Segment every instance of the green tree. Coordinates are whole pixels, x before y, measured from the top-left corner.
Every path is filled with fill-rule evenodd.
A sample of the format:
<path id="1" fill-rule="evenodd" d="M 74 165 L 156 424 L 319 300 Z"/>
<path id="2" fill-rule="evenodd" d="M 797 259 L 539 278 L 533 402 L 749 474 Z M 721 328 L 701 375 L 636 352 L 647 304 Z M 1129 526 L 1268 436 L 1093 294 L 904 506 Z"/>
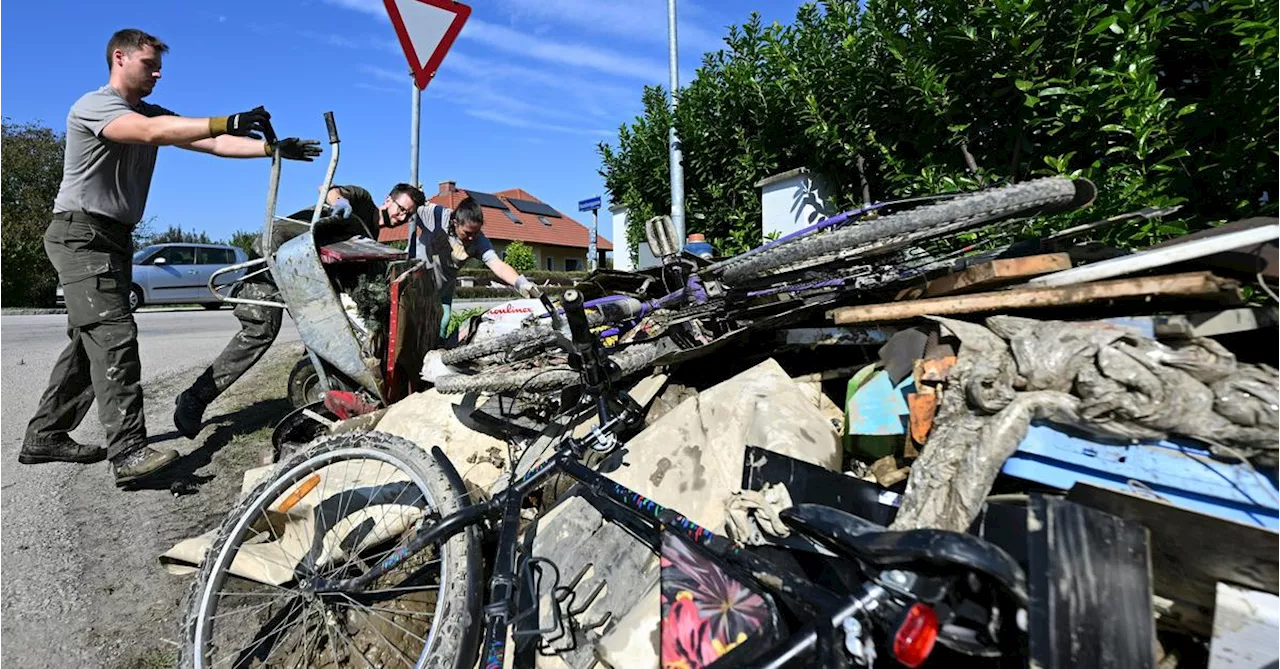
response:
<path id="1" fill-rule="evenodd" d="M 519 272 L 525 272 L 533 270 L 537 267 L 535 255 L 531 247 L 518 240 L 514 240 L 506 248 L 504 252 L 504 259 L 506 263 Z"/>
<path id="2" fill-rule="evenodd" d="M 6 306 L 44 306 L 52 304 L 57 277 L 43 249 L 43 235 L 49 223 L 53 205 L 62 177 L 64 136 L 47 127 L 33 123 L 14 124 L 7 119 L 0 125 L 0 174 L 0 199 L 0 255 L 4 270 L 0 278 L 0 300 Z"/>
<path id="3" fill-rule="evenodd" d="M 253 244 L 261 237 L 261 232 L 257 231 L 251 231 L 239 230 L 232 235 L 228 243 L 241 249 L 246 253 L 246 257 L 250 259 L 259 257 L 253 248 Z"/>
<path id="4" fill-rule="evenodd" d="M 166 230 L 154 235 L 147 239 L 146 243 L 150 244 L 169 243 L 196 243 L 209 244 L 214 243 L 204 231 L 198 232 L 184 230 L 181 225 L 170 225 Z"/>
<path id="5" fill-rule="evenodd" d="M 722 50 L 705 56 L 694 80 L 682 91 L 675 123 L 683 144 L 688 226 L 731 254 L 760 242 L 760 199 L 753 183 L 766 176 L 803 165 L 825 174 L 839 206 L 932 193 L 974 189 L 1053 173 L 1092 178 L 1101 193 L 1092 209 L 1050 221 L 1055 228 L 1152 205 L 1182 204 L 1178 219 L 1115 226 L 1105 240 L 1124 246 L 1139 246 L 1219 221 L 1277 211 L 1277 4 L 1240 0 L 1205 3 L 1169 3 L 1162 0 L 927 0 L 865 0 L 803 5 L 790 26 L 763 26 L 757 17 L 729 29 Z M 600 145 L 601 171 L 613 200 L 630 208 L 628 242 L 641 241 L 645 219 L 670 209 L 666 140 L 672 121 L 663 89 L 645 88 L 642 115 L 620 128 L 616 143 Z M 1045 233 L 1047 223 L 1032 221 L 1018 232 L 1026 237 Z"/>

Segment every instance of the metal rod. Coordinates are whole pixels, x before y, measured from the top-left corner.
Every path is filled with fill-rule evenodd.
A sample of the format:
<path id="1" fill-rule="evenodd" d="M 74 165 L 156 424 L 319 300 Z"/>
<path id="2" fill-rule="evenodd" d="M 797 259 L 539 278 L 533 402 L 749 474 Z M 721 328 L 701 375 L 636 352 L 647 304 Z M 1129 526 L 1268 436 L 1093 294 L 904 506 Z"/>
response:
<path id="1" fill-rule="evenodd" d="M 670 93 L 672 121 L 669 131 L 669 157 L 671 196 L 671 218 L 676 230 L 678 245 L 677 251 L 683 247 L 686 239 L 684 185 L 682 148 L 675 126 L 675 115 L 678 97 L 678 55 L 676 9 L 676 0 L 668 0 Z"/>
<path id="2" fill-rule="evenodd" d="M 409 182 L 416 187 L 421 187 L 419 180 L 419 152 L 421 105 L 421 91 L 411 77 L 412 101 L 411 109 L 410 172 Z"/>
<path id="3" fill-rule="evenodd" d="M 324 113 L 331 152 L 330 159 L 324 182 L 320 191 L 317 202 L 312 214 L 311 223 L 313 227 L 321 216 L 322 208 L 326 203 L 328 193 L 332 186 L 339 159 L 340 140 L 338 136 L 333 111 Z M 275 252 L 264 242 L 264 254 L 269 257 Z"/>
<path id="4" fill-rule="evenodd" d="M 590 234 L 588 254 L 588 271 L 595 271 L 598 267 L 597 257 L 598 255 L 597 241 L 598 237 L 598 209 L 592 209 L 593 220 Z"/>

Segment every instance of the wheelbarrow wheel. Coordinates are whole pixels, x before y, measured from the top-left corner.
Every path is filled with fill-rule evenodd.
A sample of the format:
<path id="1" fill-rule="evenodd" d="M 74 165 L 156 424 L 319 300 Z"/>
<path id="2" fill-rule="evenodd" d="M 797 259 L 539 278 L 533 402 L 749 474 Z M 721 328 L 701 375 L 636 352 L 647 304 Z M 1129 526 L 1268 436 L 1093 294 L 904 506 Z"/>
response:
<path id="1" fill-rule="evenodd" d="M 189 593 L 183 625 L 180 667 L 189 668 L 236 666 L 368 667 L 397 666 L 469 669 L 474 663 L 480 625 L 482 563 L 478 527 L 472 527 L 404 558 L 397 566 L 365 587 L 317 592 L 307 587 L 313 578 L 343 580 L 355 578 L 408 544 L 415 530 L 462 509 L 468 496 L 460 478 L 424 450 L 403 438 L 376 432 L 350 432 L 320 439 L 290 456 L 265 478 L 230 512 L 209 548 Z"/>
<path id="2" fill-rule="evenodd" d="M 321 383 L 309 356 L 304 355 L 295 365 L 289 374 L 288 391 L 289 400 L 295 409 L 299 409 L 324 399 Z M 326 365 L 326 374 L 332 390 L 355 391 L 354 387 L 349 383 L 334 369 Z"/>

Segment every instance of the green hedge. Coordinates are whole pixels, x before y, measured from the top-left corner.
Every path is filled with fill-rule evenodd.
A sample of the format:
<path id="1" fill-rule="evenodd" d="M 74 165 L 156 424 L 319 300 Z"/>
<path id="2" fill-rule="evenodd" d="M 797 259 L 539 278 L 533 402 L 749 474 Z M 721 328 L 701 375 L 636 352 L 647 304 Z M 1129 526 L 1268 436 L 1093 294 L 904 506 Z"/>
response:
<path id="1" fill-rule="evenodd" d="M 455 291 L 455 300 L 496 298 L 515 299 L 520 299 L 519 295 L 513 288 L 495 288 L 486 286 L 466 287 L 459 286 Z M 545 286 L 541 289 L 547 294 L 553 297 L 557 297 L 570 287 L 568 286 Z"/>
<path id="2" fill-rule="evenodd" d="M 1122 222 L 1104 232 L 1106 242 L 1136 248 L 1219 221 L 1276 213 L 1277 194 L 1277 3 L 1273 0 L 1213 0 L 1209 2 L 1167 2 L 1163 0 L 843 0 L 801 5 L 792 24 L 764 24 L 757 14 L 741 26 L 729 27 L 722 50 L 706 55 L 693 81 L 682 90 L 674 120 L 683 148 L 688 231 L 704 233 L 722 254 L 738 253 L 761 242 L 759 179 L 797 167 L 808 167 L 826 175 L 836 207 L 848 208 L 862 202 L 978 188 L 1054 174 L 1088 177 L 1100 188 L 1095 207 L 1014 229 L 1024 237 L 1149 206 L 1184 205 L 1176 217 Z M 672 118 L 664 89 L 648 86 L 642 96 L 643 114 L 621 128 L 614 143 L 599 145 L 603 174 L 612 201 L 629 207 L 627 239 L 643 241 L 643 222 L 670 207 L 667 141 Z"/>
<path id="3" fill-rule="evenodd" d="M 567 286 L 584 279 L 588 276 L 588 272 L 576 272 L 533 270 L 523 273 L 530 280 L 540 284 L 548 282 L 554 285 L 563 285 Z M 459 270 L 459 276 L 475 279 L 479 283 L 486 283 L 491 281 L 498 282 L 499 280 L 488 268 L 478 269 L 463 268 Z"/>

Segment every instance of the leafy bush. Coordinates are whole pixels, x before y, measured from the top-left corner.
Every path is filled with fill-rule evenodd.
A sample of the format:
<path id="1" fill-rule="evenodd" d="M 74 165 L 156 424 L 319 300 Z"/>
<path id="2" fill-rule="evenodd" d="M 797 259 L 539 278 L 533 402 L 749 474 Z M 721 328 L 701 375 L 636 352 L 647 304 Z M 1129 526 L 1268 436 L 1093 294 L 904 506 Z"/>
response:
<path id="1" fill-rule="evenodd" d="M 554 285 L 570 285 L 585 278 L 589 274 L 585 272 L 572 272 L 560 271 L 532 270 L 523 272 L 526 277 L 539 284 L 548 282 Z M 473 278 L 477 283 L 486 285 L 491 281 L 495 282 L 499 281 L 494 273 L 486 268 L 464 268 L 459 271 L 459 276 Z"/>
<path id="2" fill-rule="evenodd" d="M 1120 224 L 1107 231 L 1107 242 L 1136 247 L 1225 220 L 1277 211 L 1277 4 L 1235 0 L 1204 3 L 1170 3 L 1159 0 L 1021 0 L 974 2 L 957 0 L 865 0 L 802 5 L 792 26 L 763 26 L 757 17 L 729 29 L 722 51 L 705 56 L 694 80 L 681 93 L 675 124 L 683 144 L 688 230 L 705 234 L 726 255 L 760 244 L 760 197 L 753 184 L 761 178 L 802 165 L 826 175 L 838 206 L 946 191 L 969 190 L 1053 173 L 1089 178 L 1099 186 L 1100 198 L 1092 209 L 1052 221 L 1055 229 L 1152 205 L 1183 204 L 1178 220 Z M 672 121 L 664 89 L 649 86 L 642 95 L 643 115 L 621 127 L 615 145 L 601 144 L 602 174 L 613 200 L 629 207 L 628 243 L 643 241 L 643 221 L 670 208 L 666 137 Z M 1030 223 L 1019 234 L 1043 235 L 1045 223 Z"/>
<path id="3" fill-rule="evenodd" d="M 15 124 L 7 122 L 0 125 L 2 153 L 0 159 L 0 260 L 5 268 L 0 278 L 0 300 L 6 307 L 29 306 L 53 306 L 57 276 L 43 249 L 43 235 L 51 219 L 54 200 L 61 182 L 65 137 L 48 128 L 34 124 Z"/>
<path id="4" fill-rule="evenodd" d="M 252 231 L 240 230 L 235 232 L 227 243 L 243 250 L 246 254 L 246 258 L 253 259 L 260 256 L 253 249 L 253 243 L 261 237 L 261 232 L 257 231 Z"/>
<path id="5" fill-rule="evenodd" d="M 481 286 L 466 287 L 460 286 L 455 289 L 455 303 L 460 300 L 493 298 L 512 299 L 521 299 L 519 294 L 512 288 L 505 287 L 499 288 L 495 287 Z M 568 286 L 542 286 L 543 293 L 556 298 L 570 287 Z"/>
<path id="6" fill-rule="evenodd" d="M 507 264 L 517 271 L 524 272 L 535 269 L 537 266 L 535 255 L 531 247 L 518 240 L 514 240 L 506 248 L 504 254 L 504 259 Z"/>

